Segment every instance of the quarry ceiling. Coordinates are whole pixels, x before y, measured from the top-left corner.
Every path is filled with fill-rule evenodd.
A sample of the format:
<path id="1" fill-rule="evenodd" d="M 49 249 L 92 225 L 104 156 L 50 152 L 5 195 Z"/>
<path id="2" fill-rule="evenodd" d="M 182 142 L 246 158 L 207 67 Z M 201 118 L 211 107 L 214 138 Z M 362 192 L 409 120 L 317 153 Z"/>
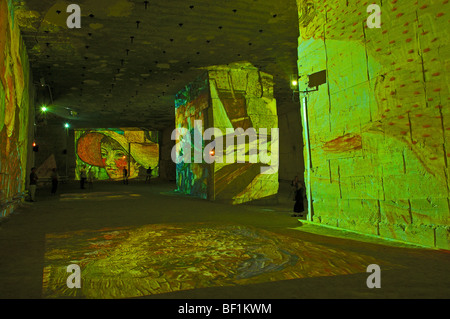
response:
<path id="1" fill-rule="evenodd" d="M 62 117 L 69 119 L 74 127 L 102 127 L 135 126 L 161 130 L 174 124 L 174 99 L 177 92 L 205 71 L 201 68 L 244 61 L 251 63 L 262 71 L 274 75 L 274 92 L 280 106 L 284 100 L 292 101 L 292 92 L 289 86 L 290 75 L 297 72 L 298 15 L 295 0 L 188 0 L 82 0 L 72 1 L 50 0 L 27 0 L 16 2 L 14 18 L 19 25 L 28 53 L 35 84 L 38 89 L 37 102 L 51 104 L 55 122 Z M 75 2 L 81 9 L 81 28 L 67 28 L 68 6 Z"/>

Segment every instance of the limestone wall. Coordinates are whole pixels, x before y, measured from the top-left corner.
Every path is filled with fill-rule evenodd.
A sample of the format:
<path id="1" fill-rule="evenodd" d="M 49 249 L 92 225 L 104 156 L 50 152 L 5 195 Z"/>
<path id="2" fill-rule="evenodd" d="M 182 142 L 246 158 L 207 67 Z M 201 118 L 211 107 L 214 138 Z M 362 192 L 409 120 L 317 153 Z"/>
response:
<path id="1" fill-rule="evenodd" d="M 244 130 L 254 129 L 258 136 L 257 145 L 252 144 L 259 149 L 257 163 L 251 163 L 249 156 L 249 139 L 246 143 L 245 163 L 228 163 L 225 159 L 223 163 L 214 162 L 214 200 L 222 200 L 237 204 L 258 200 L 273 201 L 278 191 L 278 177 L 279 161 L 277 157 L 276 171 L 270 174 L 261 174 L 262 163 L 260 155 L 261 147 L 261 129 L 266 129 L 268 134 L 267 147 L 268 152 L 275 151 L 279 157 L 278 137 L 270 135 L 272 127 L 278 129 L 278 121 L 276 101 L 273 95 L 273 79 L 271 75 L 261 72 L 249 63 L 235 63 L 228 66 L 220 66 L 208 68 L 208 73 L 212 107 L 213 126 L 219 129 L 225 134 L 227 129 L 234 131 L 240 128 Z M 238 151 L 241 146 L 237 146 L 234 150 Z M 226 151 L 231 151 L 228 146 Z"/>
<path id="2" fill-rule="evenodd" d="M 14 9 L 11 1 L 1 1 L 0 2 L 0 218 L 10 214 L 16 206 L 25 196 L 28 174 L 27 163 L 30 159 L 29 152 L 31 147 L 30 136 L 30 119 L 33 115 L 32 108 L 33 103 L 30 71 L 26 49 L 21 37 L 18 25 L 14 23 Z"/>
<path id="3" fill-rule="evenodd" d="M 181 133 L 176 143 L 179 147 L 177 151 L 180 158 L 189 153 L 190 163 L 183 160 L 176 164 L 178 191 L 206 199 L 236 204 L 240 204 L 257 200 L 275 201 L 278 190 L 278 134 L 271 135 L 271 128 L 278 128 L 276 101 L 273 96 L 273 77 L 260 71 L 249 63 L 236 63 L 228 65 L 208 67 L 204 75 L 188 85 L 178 93 L 175 101 L 176 129 L 185 129 L 190 136 Z M 237 143 L 236 134 L 241 128 L 243 135 L 253 129 L 255 133 L 255 140 L 251 142 L 247 135 L 244 143 Z M 262 144 L 273 162 L 265 163 L 261 158 Z M 252 162 L 250 158 L 250 151 L 253 147 L 256 151 L 258 159 Z M 274 169 L 268 174 L 262 173 L 267 164 L 273 165 Z M 205 137 L 205 130 L 215 128 L 216 132 L 210 137 Z M 243 162 L 238 162 L 238 154 L 242 149 Z M 196 158 L 195 151 L 200 151 L 201 157 L 199 162 Z M 266 140 L 261 134 L 261 129 L 266 129 Z M 234 144 L 227 142 L 230 137 L 235 139 Z M 196 144 L 196 136 L 200 136 L 200 142 Z M 228 159 L 227 152 L 232 155 L 233 159 Z M 202 121 L 197 127 L 196 121 Z M 272 154 L 277 154 L 274 161 Z M 210 150 L 214 150 L 212 156 Z"/>
<path id="4" fill-rule="evenodd" d="M 297 0 L 300 27 L 298 67 L 301 87 L 306 87 L 306 75 L 326 69 L 328 76 L 327 83 L 308 96 L 308 112 L 312 167 L 311 187 L 315 222 L 331 225 L 375 235 L 442 248 L 449 249 L 449 173 L 448 169 L 450 132 L 449 87 L 448 0 L 412 1 L 373 1 L 381 6 L 381 28 L 368 29 L 366 21 L 369 16 L 366 9 L 370 2 L 341 0 L 329 1 Z"/>

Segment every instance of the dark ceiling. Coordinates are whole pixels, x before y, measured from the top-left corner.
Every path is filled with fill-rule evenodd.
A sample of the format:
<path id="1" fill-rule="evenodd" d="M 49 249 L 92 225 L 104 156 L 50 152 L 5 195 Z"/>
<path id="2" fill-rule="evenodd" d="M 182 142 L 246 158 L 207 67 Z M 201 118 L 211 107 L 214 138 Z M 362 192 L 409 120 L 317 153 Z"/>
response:
<path id="1" fill-rule="evenodd" d="M 293 97 L 289 85 L 290 74 L 296 73 L 298 26 L 298 17 L 295 0 L 149 0 L 79 0 L 75 1 L 47 0 L 27 0 L 18 2 L 14 18 L 19 24 L 28 51 L 34 82 L 38 83 L 43 77 L 48 87 L 40 88 L 38 98 L 45 102 L 52 98 L 51 111 L 69 119 L 74 127 L 118 127 L 135 126 L 158 130 L 174 125 L 174 97 L 176 93 L 202 73 L 204 67 L 246 61 L 274 76 L 275 84 L 274 91 L 279 105 Z M 75 2 L 81 7 L 81 29 L 68 29 L 66 22 L 68 17 L 67 6 Z M 69 110 L 76 112 L 76 117 L 69 117 Z"/>

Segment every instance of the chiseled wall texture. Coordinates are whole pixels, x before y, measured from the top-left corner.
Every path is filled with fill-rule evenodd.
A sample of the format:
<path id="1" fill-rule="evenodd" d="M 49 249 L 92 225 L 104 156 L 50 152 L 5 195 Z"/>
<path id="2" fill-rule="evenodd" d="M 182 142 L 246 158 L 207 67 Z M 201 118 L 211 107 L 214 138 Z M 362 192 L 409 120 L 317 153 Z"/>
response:
<path id="1" fill-rule="evenodd" d="M 268 166 L 261 163 L 260 150 L 258 154 L 258 163 L 250 163 L 248 150 L 245 151 L 245 163 L 227 162 L 225 154 L 222 163 L 218 161 L 208 164 L 204 159 L 202 163 L 195 163 L 195 153 L 193 149 L 195 134 L 204 135 L 205 130 L 213 127 L 219 130 L 213 138 L 216 144 L 219 138 L 223 140 L 223 150 L 216 149 L 216 155 L 223 154 L 227 151 L 235 153 L 239 147 L 245 150 L 244 146 L 232 145 L 227 148 L 226 133 L 227 128 L 234 132 L 239 128 L 246 130 L 253 127 L 257 134 L 257 140 L 254 146 L 260 149 L 260 144 L 266 146 L 269 156 L 273 153 L 278 153 L 278 141 L 276 135 L 271 135 L 271 128 L 278 128 L 278 122 L 276 101 L 273 95 L 273 76 L 262 72 L 250 64 L 242 62 L 223 66 L 214 66 L 208 67 L 204 75 L 188 85 L 178 93 L 175 101 L 176 115 L 175 127 L 179 129 L 184 128 L 190 133 L 191 140 L 183 132 L 177 141 L 178 149 L 178 156 L 183 157 L 186 150 L 191 149 L 191 163 L 186 163 L 182 161 L 176 165 L 176 171 L 178 191 L 206 199 L 235 204 L 240 204 L 253 201 L 264 202 L 275 202 L 278 189 L 278 172 L 276 167 L 275 172 L 268 174 L 261 174 L 261 166 Z M 213 141 L 205 138 L 202 142 L 202 150 L 210 145 Z M 262 128 L 267 129 L 268 136 L 266 142 L 260 134 Z M 198 120 L 202 121 L 201 127 L 194 124 Z M 248 147 L 249 141 L 248 136 L 245 143 Z M 275 162 L 269 164 L 276 166 Z"/>
<path id="2" fill-rule="evenodd" d="M 278 177 L 279 160 L 274 172 L 267 174 L 261 174 L 261 166 L 267 166 L 261 162 L 261 144 L 265 146 L 269 154 L 276 153 L 278 157 L 279 145 L 279 137 L 271 135 L 271 128 L 278 129 L 278 121 L 276 100 L 273 93 L 273 76 L 260 71 L 249 63 L 241 62 L 224 66 L 208 67 L 208 74 L 212 111 L 213 127 L 220 129 L 224 135 L 227 129 L 234 131 L 240 128 L 244 130 L 254 128 L 257 135 L 257 142 L 253 146 L 258 148 L 258 163 L 250 163 L 247 149 L 244 163 L 227 163 L 226 159 L 222 163 L 214 162 L 214 199 L 220 201 L 227 201 L 233 204 L 238 204 L 255 201 L 266 202 L 274 202 L 279 186 Z M 267 143 L 260 135 L 260 129 L 267 129 Z M 239 149 L 245 149 L 241 146 L 236 146 L 233 150 L 227 146 L 226 151 L 233 151 Z M 222 143 L 226 144 L 225 136 Z M 248 139 L 245 146 L 249 145 Z M 270 164 L 275 166 L 275 162 Z"/>
<path id="3" fill-rule="evenodd" d="M 323 1 L 297 0 L 300 32 L 298 54 L 298 67 L 303 87 L 305 75 L 327 69 L 328 81 L 316 92 L 310 93 L 308 99 L 308 111 L 312 167 L 311 187 L 315 222 L 394 239 L 440 248 L 449 249 L 449 209 L 450 111 L 448 107 L 449 95 L 449 0 L 407 1 L 349 1 L 343 0 Z M 381 6 L 381 28 L 367 28 L 367 6 L 373 2 Z"/>
<path id="4" fill-rule="evenodd" d="M 0 218 L 10 214 L 14 209 L 16 205 L 24 196 L 27 180 L 27 163 L 30 157 L 28 150 L 30 136 L 29 119 L 32 114 L 30 106 L 32 98 L 30 98 L 30 82 L 29 65 L 26 50 L 17 24 L 14 23 L 14 10 L 12 1 L 0 0 L 0 7 Z"/>

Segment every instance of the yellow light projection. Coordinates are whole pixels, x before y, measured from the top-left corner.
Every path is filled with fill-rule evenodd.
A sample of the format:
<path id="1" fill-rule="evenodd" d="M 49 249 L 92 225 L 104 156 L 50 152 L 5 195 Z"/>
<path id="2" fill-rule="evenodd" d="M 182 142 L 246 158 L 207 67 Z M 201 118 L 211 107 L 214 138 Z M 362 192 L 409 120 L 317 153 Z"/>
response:
<path id="1" fill-rule="evenodd" d="M 0 217 L 10 214 L 13 210 L 18 198 L 22 197 L 25 190 L 27 172 L 26 167 L 27 161 L 29 109 L 30 105 L 29 96 L 29 65 L 26 50 L 21 37 L 19 28 L 14 23 L 14 7 L 10 1 L 0 1 Z"/>
<path id="2" fill-rule="evenodd" d="M 375 263 L 383 266 L 384 270 L 395 266 L 374 258 L 338 249 L 334 249 L 248 226 L 206 223 L 191 223 L 187 224 L 164 224 L 102 229 L 50 234 L 46 235 L 46 248 L 43 284 L 43 298 L 75 297 L 80 298 L 131 298 L 198 288 L 241 285 L 311 277 L 345 275 L 366 272 L 367 265 Z M 67 279 L 70 275 L 66 268 L 73 263 L 81 268 L 81 288 L 68 288 Z"/>

